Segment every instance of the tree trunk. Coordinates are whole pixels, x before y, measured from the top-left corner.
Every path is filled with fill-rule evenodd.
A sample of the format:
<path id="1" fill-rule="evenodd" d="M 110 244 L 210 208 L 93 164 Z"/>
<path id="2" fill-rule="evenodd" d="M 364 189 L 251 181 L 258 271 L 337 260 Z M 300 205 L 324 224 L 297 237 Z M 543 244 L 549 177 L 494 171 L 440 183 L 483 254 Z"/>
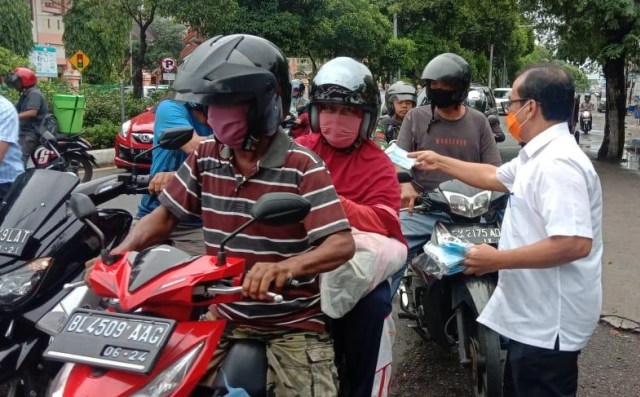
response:
<path id="1" fill-rule="evenodd" d="M 137 53 L 134 57 L 134 74 L 132 83 L 133 87 L 133 97 L 138 99 L 143 97 L 143 69 L 144 59 L 146 52 L 147 47 L 146 38 L 146 27 L 140 25 L 140 42 L 139 49 Z"/>
<path id="2" fill-rule="evenodd" d="M 626 54 L 624 54 L 615 59 L 609 59 L 605 61 L 603 68 L 606 81 L 606 96 L 607 106 L 605 118 L 605 125 L 604 138 L 601 146 L 598 152 L 598 160 L 619 161 L 623 155 L 625 136 L 625 128 L 624 124 L 627 111 L 626 108 L 626 94 L 625 75 L 624 70 L 626 62 Z"/>

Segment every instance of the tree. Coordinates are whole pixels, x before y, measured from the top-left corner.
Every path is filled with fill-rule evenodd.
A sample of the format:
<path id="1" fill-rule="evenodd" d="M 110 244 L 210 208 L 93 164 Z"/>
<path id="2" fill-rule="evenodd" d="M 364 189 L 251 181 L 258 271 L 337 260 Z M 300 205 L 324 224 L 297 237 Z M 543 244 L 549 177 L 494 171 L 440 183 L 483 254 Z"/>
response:
<path id="1" fill-rule="evenodd" d="M 34 45 L 32 34 L 31 13 L 29 5 L 26 1 L 6 0 L 0 0 L 0 15 L 3 15 L 0 19 L 0 46 L 10 50 L 15 53 L 22 56 L 28 56 L 33 49 Z"/>
<path id="2" fill-rule="evenodd" d="M 117 3 L 98 0 L 75 0 L 72 6 L 63 18 L 65 28 L 63 39 L 68 57 L 80 49 L 91 58 L 91 64 L 83 73 L 83 80 L 92 83 L 109 83 L 117 80 L 124 68 L 128 43 L 130 20 Z"/>
<path id="3" fill-rule="evenodd" d="M 235 28 L 236 17 L 240 11 L 240 6 L 237 0 L 187 0 L 171 1 L 167 0 L 159 3 L 159 11 L 162 15 L 171 16 L 207 38 L 217 35 L 223 35 L 238 32 Z"/>
<path id="4" fill-rule="evenodd" d="M 573 78 L 577 93 L 578 92 L 584 92 L 590 90 L 590 85 L 586 75 L 581 69 L 564 61 L 556 59 L 548 48 L 540 45 L 536 45 L 531 53 L 521 59 L 522 66 L 525 67 L 536 64 L 549 63 L 557 63 L 570 73 Z"/>
<path id="5" fill-rule="evenodd" d="M 12 71 L 16 67 L 30 67 L 30 62 L 28 58 L 18 55 L 6 48 L 0 47 L 0 78 L 4 77 Z"/>
<path id="6" fill-rule="evenodd" d="M 433 57 L 444 52 L 454 52 L 464 57 L 471 64 L 473 80 L 480 82 L 488 81 L 490 50 L 493 44 L 494 49 L 494 62 L 508 65 L 509 75 L 513 75 L 519 67 L 518 61 L 521 56 L 531 51 L 533 47 L 533 34 L 527 29 L 520 26 L 524 24 L 516 0 L 390 0 L 386 2 L 388 15 L 397 14 L 399 23 L 399 36 L 412 39 L 418 47 L 418 56 L 412 79 L 419 78 L 424 67 Z M 496 75 L 499 68 L 494 68 Z"/>
<path id="7" fill-rule="evenodd" d="M 587 58 L 596 59 L 602 64 L 606 82 L 606 109 L 604 139 L 598 153 L 598 159 L 617 161 L 622 157 L 625 136 L 624 121 L 626 114 L 626 96 L 625 71 L 630 55 L 638 52 L 638 36 L 640 32 L 640 5 L 639 1 L 619 0 L 563 1 L 558 0 L 522 0 L 521 4 L 547 26 L 552 25 L 559 37 L 558 56 L 583 63 Z"/>
<path id="8" fill-rule="evenodd" d="M 161 60 L 166 57 L 177 59 L 183 47 L 181 40 L 185 35 L 187 30 L 185 26 L 176 22 L 170 18 L 158 18 L 151 24 L 150 29 L 153 34 L 154 39 L 148 46 L 143 65 L 147 69 L 151 70 L 158 67 Z"/>
<path id="9" fill-rule="evenodd" d="M 132 55 L 133 63 L 133 76 L 132 81 L 134 98 L 142 98 L 143 94 L 143 70 L 146 52 L 148 47 L 147 38 L 147 30 L 154 20 L 159 5 L 162 0 L 120 0 L 119 4 L 123 11 L 132 18 L 136 25 L 139 33 L 139 42 L 138 51 Z"/>

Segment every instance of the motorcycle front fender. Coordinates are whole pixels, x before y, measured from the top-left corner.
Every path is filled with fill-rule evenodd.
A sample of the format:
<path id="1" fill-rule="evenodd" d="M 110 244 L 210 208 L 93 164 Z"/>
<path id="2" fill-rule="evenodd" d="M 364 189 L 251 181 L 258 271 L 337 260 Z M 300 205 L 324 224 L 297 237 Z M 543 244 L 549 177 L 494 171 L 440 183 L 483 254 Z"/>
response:
<path id="1" fill-rule="evenodd" d="M 487 274 L 482 276 L 465 276 L 457 280 L 456 287 L 452 289 L 452 308 L 455 309 L 461 304 L 465 302 L 475 308 L 478 314 L 482 312 L 494 291 L 497 284 L 497 274 Z"/>

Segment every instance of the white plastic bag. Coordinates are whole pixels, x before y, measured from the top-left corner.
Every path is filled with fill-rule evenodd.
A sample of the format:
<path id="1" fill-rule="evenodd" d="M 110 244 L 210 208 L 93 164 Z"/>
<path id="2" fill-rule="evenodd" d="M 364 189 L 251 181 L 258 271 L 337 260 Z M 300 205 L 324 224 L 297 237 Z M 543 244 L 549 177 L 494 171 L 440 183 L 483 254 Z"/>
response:
<path id="1" fill-rule="evenodd" d="M 331 271 L 321 275 L 320 283 L 321 297 L 321 307 L 323 312 L 332 318 L 340 318 L 350 311 L 358 301 L 383 281 L 387 279 L 400 270 L 406 261 L 407 253 L 407 248 L 402 242 L 376 233 L 363 232 L 352 227 L 352 234 L 355 242 L 356 250 L 353 258 L 341 266 Z"/>

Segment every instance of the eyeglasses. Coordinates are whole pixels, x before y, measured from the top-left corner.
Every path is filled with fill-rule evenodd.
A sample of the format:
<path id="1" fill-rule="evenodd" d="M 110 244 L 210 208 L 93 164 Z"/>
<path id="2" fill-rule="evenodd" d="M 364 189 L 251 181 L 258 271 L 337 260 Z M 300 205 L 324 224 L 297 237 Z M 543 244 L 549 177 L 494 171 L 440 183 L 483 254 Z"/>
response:
<path id="1" fill-rule="evenodd" d="M 518 102 L 529 101 L 533 99 L 527 98 L 519 98 L 521 99 L 508 100 L 506 103 L 507 109 L 510 109 L 514 103 L 520 103 Z"/>

